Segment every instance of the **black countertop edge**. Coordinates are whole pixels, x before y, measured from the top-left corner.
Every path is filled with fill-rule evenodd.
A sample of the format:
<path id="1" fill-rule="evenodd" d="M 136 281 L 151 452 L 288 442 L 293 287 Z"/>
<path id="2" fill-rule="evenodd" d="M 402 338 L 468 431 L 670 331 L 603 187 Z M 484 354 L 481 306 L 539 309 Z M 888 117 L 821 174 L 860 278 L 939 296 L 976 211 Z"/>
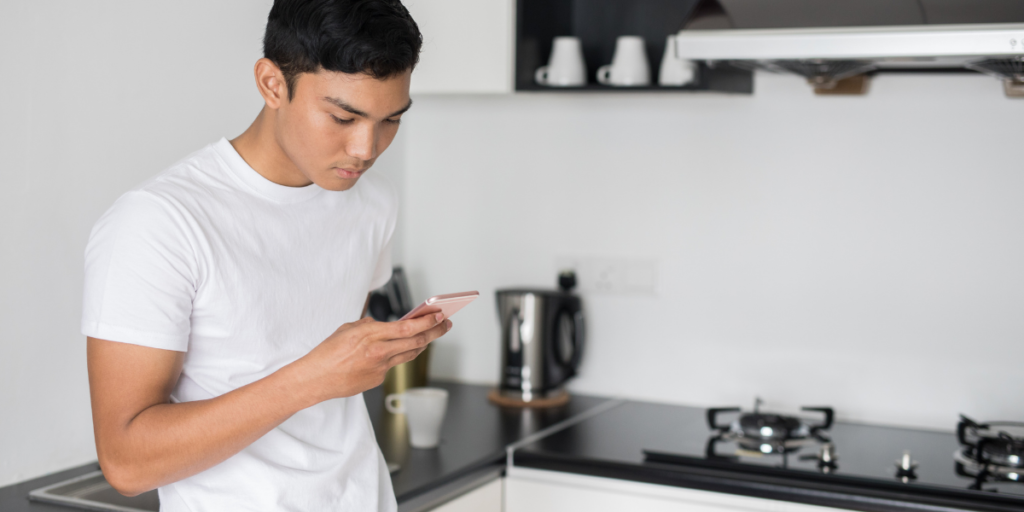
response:
<path id="1" fill-rule="evenodd" d="M 506 458 L 506 453 L 503 451 L 482 459 L 457 471 L 431 481 L 421 486 L 396 495 L 396 499 L 399 504 L 413 500 L 432 492 L 438 488 L 471 476 L 484 469 L 499 465 L 504 465 Z"/>
<path id="2" fill-rule="evenodd" d="M 477 469 L 455 480 L 435 487 L 424 493 L 420 494 L 413 498 L 400 501 L 398 505 L 398 512 L 425 512 L 433 509 L 504 476 L 506 466 L 502 463 L 485 466 Z"/>
<path id="3" fill-rule="evenodd" d="M 1020 498 L 992 493 L 984 493 L 979 496 L 978 491 L 947 488 L 918 483 L 903 483 L 894 478 L 890 481 L 883 481 L 851 475 L 845 475 L 803 472 L 796 478 L 790 470 L 774 467 L 737 464 L 730 461 L 697 458 L 644 450 L 646 458 L 645 464 L 670 468 L 676 468 L 680 466 L 703 468 L 722 471 L 726 474 L 745 474 L 775 477 L 780 481 L 799 482 L 799 486 L 814 489 L 821 484 L 837 486 L 843 488 L 883 492 L 887 491 L 898 496 L 918 496 L 943 502 L 950 500 L 971 503 L 993 501 L 1000 504 L 1024 509 L 1024 502 Z"/>
<path id="4" fill-rule="evenodd" d="M 871 512 L 913 511 L 926 512 L 1020 512 L 1024 509 L 1020 505 L 999 500 L 975 500 L 953 497 L 937 497 L 912 493 L 904 493 L 838 484 L 798 482 L 790 479 L 701 468 L 690 468 L 664 464 L 633 464 L 617 462 L 578 459 L 549 454 L 540 454 L 518 450 L 514 456 L 514 466 L 625 480 L 777 500 Z"/>

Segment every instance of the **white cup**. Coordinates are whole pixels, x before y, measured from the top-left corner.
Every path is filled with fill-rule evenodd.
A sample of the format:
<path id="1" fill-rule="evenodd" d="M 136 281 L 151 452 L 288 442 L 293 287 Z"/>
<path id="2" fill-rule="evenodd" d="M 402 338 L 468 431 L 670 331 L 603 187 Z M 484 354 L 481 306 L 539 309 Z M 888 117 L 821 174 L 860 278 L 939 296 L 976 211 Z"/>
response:
<path id="1" fill-rule="evenodd" d="M 582 86 L 586 84 L 586 68 L 580 41 L 577 37 L 564 36 L 554 38 L 552 50 L 548 64 L 537 69 L 535 73 L 535 79 L 538 84 L 547 86 L 562 87 Z"/>
<path id="2" fill-rule="evenodd" d="M 691 60 L 679 58 L 675 45 L 676 43 L 675 36 L 669 35 L 666 42 L 666 48 L 660 65 L 658 83 L 662 86 L 683 86 L 693 82 L 696 75 L 696 64 Z"/>
<path id="3" fill-rule="evenodd" d="M 409 389 L 403 393 L 395 394 L 389 394 L 385 399 L 385 407 L 391 414 L 405 414 L 409 428 L 411 446 L 415 448 L 435 448 L 439 445 L 441 427 L 446 411 L 448 396 L 448 390 L 438 388 L 419 387 Z"/>
<path id="4" fill-rule="evenodd" d="M 648 62 L 643 38 L 639 36 L 619 36 L 617 40 L 611 64 L 600 67 L 597 72 L 597 81 L 603 85 L 624 86 L 645 86 L 650 85 L 650 68 Z"/>

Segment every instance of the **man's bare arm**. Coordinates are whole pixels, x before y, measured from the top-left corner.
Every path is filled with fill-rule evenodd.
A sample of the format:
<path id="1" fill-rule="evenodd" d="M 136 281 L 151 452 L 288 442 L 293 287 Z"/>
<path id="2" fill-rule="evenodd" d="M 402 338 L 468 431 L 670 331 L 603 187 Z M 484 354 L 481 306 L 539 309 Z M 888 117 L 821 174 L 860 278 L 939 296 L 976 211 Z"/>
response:
<path id="1" fill-rule="evenodd" d="M 122 494 L 133 495 L 191 476 L 215 465 L 234 455 L 300 410 L 328 399 L 354 395 L 381 384 L 388 368 L 414 358 L 432 341 L 449 330 L 452 324 L 438 315 L 391 323 L 380 323 L 368 318 L 343 326 L 306 356 L 260 380 L 213 399 L 182 403 L 169 403 L 169 397 L 182 369 L 184 353 L 89 338 L 87 349 L 95 435 L 100 464 L 108 481 Z"/>

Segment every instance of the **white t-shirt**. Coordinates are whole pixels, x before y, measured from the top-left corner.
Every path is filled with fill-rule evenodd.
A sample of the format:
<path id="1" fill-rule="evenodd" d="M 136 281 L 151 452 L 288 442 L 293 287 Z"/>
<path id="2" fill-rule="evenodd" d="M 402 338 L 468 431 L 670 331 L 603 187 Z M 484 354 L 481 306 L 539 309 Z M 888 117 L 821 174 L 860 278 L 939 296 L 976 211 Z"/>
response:
<path id="1" fill-rule="evenodd" d="M 262 177 L 243 160 L 226 139 L 220 139 L 119 198 L 94 226 L 86 251 L 82 331 L 87 336 L 186 353 L 182 372 L 170 400 L 184 402 L 213 398 L 260 379 L 303 356 L 343 324 L 359 319 L 368 291 L 383 285 L 392 275 L 389 245 L 397 217 L 397 194 L 385 177 L 368 171 L 350 191 L 330 192 L 315 185 L 299 188 L 281 186 Z M 374 435 L 362 395 L 323 402 L 299 412 L 236 455 L 203 472 L 159 489 L 161 511 L 393 511 L 397 509 L 390 477 Z"/>

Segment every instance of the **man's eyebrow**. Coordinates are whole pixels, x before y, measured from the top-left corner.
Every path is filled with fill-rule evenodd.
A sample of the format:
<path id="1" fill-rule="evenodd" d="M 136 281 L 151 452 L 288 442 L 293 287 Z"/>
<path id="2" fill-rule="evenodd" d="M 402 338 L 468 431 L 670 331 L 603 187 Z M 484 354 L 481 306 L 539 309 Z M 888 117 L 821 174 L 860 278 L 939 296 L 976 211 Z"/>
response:
<path id="1" fill-rule="evenodd" d="M 414 102 L 410 99 L 409 103 L 403 108 L 389 115 L 388 117 L 394 117 L 404 113 L 410 109 Z"/>
<path id="2" fill-rule="evenodd" d="M 368 114 L 354 107 L 340 99 L 332 97 L 323 97 L 324 100 L 352 114 L 366 118 L 370 117 Z M 407 111 L 411 108 L 413 101 L 410 99 L 409 103 L 403 108 L 387 116 L 389 118 L 399 115 Z"/>
<path id="3" fill-rule="evenodd" d="M 360 110 L 337 98 L 329 97 L 324 97 L 323 99 L 328 102 L 334 105 L 355 115 L 363 117 L 370 117 L 366 113 Z"/>

